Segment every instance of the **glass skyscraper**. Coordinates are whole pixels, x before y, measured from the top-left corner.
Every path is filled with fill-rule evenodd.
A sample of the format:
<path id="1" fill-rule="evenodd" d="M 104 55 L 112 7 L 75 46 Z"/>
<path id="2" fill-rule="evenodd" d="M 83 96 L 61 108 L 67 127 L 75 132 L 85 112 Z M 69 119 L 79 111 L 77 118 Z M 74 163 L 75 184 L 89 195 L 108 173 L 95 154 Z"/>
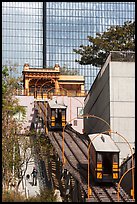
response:
<path id="1" fill-rule="evenodd" d="M 135 2 L 2 2 L 2 60 L 3 64 L 9 63 L 18 65 L 19 72 L 21 73 L 25 62 L 29 63 L 31 67 L 53 67 L 57 62 L 61 67 L 65 67 L 71 70 L 76 70 L 81 75 L 85 76 L 85 89 L 89 90 L 98 72 L 99 68 L 94 67 L 91 65 L 81 65 L 74 61 L 80 57 L 80 56 L 73 52 L 73 49 L 78 49 L 80 45 L 91 45 L 87 39 L 87 36 L 91 36 L 95 37 L 97 32 L 101 33 L 105 31 L 112 25 L 123 25 L 125 21 L 135 21 Z"/>
<path id="2" fill-rule="evenodd" d="M 28 62 L 32 67 L 42 67 L 43 65 L 43 3 L 41 2 L 2 2 L 2 64 L 11 65 L 17 64 L 16 65 L 20 75 L 22 73 L 24 63 Z"/>

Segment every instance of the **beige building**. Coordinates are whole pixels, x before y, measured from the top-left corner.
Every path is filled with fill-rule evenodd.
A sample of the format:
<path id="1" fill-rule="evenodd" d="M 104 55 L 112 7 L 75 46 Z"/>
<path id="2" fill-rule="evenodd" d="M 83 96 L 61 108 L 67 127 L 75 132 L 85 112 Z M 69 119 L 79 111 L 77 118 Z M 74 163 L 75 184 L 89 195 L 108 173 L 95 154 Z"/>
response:
<path id="1" fill-rule="evenodd" d="M 29 95 L 34 95 L 35 98 L 46 98 L 50 96 L 51 95 L 56 95 L 85 96 L 84 85 L 85 81 L 83 76 L 69 75 L 61 75 L 60 73 L 60 69 L 59 65 L 56 64 L 54 68 L 55 69 L 43 68 L 31 68 L 30 69 L 29 64 L 24 64 L 23 74 L 24 94 L 24 95 L 31 96 Z"/>

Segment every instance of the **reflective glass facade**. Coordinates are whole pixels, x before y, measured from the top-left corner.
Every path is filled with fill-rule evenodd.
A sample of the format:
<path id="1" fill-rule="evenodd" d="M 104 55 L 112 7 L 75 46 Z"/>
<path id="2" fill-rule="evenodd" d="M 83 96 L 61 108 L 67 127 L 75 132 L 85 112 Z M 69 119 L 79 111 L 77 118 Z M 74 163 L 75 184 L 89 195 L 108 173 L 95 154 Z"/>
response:
<path id="1" fill-rule="evenodd" d="M 80 75 L 85 75 L 85 88 L 88 90 L 93 82 L 97 74 L 99 69 L 90 65 L 81 65 L 75 62 L 75 59 L 79 59 L 80 56 L 73 52 L 73 48 L 78 49 L 80 45 L 91 45 L 87 39 L 87 35 L 95 37 L 97 32 L 103 32 L 112 25 L 122 25 L 126 21 L 135 19 L 135 2 L 47 2 L 46 5 L 46 32 L 45 37 L 46 35 L 46 54 L 46 58 L 45 64 L 52 66 L 56 63 L 59 63 L 60 66 L 64 66 L 64 65 L 70 69 L 76 69 Z"/>
<path id="2" fill-rule="evenodd" d="M 135 2 L 43 2 L 2 2 L 2 21 L 3 43 L 3 62 L 9 60 L 20 65 L 22 69 L 24 63 L 28 62 L 31 67 L 53 67 L 55 63 L 73 70 L 77 70 L 79 74 L 85 76 L 85 89 L 89 90 L 98 72 L 99 68 L 94 67 L 91 65 L 80 65 L 74 61 L 80 57 L 80 56 L 73 52 L 73 49 L 78 49 L 81 44 L 86 45 L 90 44 L 87 39 L 87 35 L 95 37 L 97 32 L 103 32 L 112 25 L 123 25 L 124 22 L 129 20 L 133 21 L 135 18 Z"/>
<path id="3" fill-rule="evenodd" d="M 43 65 L 43 3 L 35 2 L 2 2 L 2 64 L 11 65 L 12 65 L 16 64 L 19 72 L 21 75 L 24 63 L 27 62 L 29 63 L 31 67 L 42 67 Z"/>

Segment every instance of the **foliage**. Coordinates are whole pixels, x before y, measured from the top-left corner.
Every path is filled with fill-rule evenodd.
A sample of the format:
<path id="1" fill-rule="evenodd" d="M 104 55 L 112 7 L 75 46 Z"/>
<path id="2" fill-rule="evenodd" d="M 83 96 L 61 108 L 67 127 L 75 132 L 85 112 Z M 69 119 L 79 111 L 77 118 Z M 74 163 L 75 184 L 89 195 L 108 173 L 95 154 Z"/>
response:
<path id="1" fill-rule="evenodd" d="M 23 195 L 19 193 L 15 193 L 14 191 L 4 191 L 2 194 L 2 202 L 21 202 L 25 201 L 25 196 L 23 196 Z"/>
<path id="2" fill-rule="evenodd" d="M 21 111 L 23 114 L 23 115 L 25 114 L 25 110 L 20 106 L 18 104 L 18 100 L 14 97 L 16 93 L 16 89 L 20 87 L 19 86 L 20 78 L 15 79 L 17 78 L 11 76 L 9 73 L 9 68 L 7 66 L 3 66 L 5 67 L 2 67 L 2 106 L 3 110 L 6 110 L 10 112 L 10 116 L 11 115 L 17 114 L 16 113 Z"/>
<path id="3" fill-rule="evenodd" d="M 3 66 L 5 67 L 2 67 L 2 113 L 7 115 L 11 117 L 15 115 L 16 113 L 21 112 L 25 118 L 25 109 L 21 106 L 18 104 L 18 100 L 16 97 L 15 99 L 16 89 L 20 87 L 20 78 L 17 78 L 17 79 L 13 77 L 9 74 L 9 70 L 7 66 Z"/>
<path id="4" fill-rule="evenodd" d="M 74 69 L 72 70 L 69 69 L 69 67 L 68 69 L 66 65 L 62 66 L 64 67 L 60 67 L 60 74 L 65 75 L 78 75 L 78 71 Z"/>
<path id="5" fill-rule="evenodd" d="M 48 157 L 48 159 L 52 156 L 49 154 L 53 152 L 53 147 L 48 136 L 42 135 L 36 135 L 31 138 L 32 144 L 34 148 L 36 155 L 35 155 L 39 161 L 40 160 L 42 159 L 42 160 L 46 157 L 44 156 Z"/>
<path id="6" fill-rule="evenodd" d="M 16 193 L 13 191 L 4 191 L 2 194 L 2 202 L 55 202 L 56 200 L 56 196 L 54 196 L 54 191 L 49 189 L 42 189 L 41 191 L 40 189 L 40 194 L 38 194 L 35 196 L 27 198 L 23 195 L 20 193 Z"/>
<path id="7" fill-rule="evenodd" d="M 24 116 L 25 115 L 25 111 L 23 107 L 19 106 L 18 101 L 15 97 L 15 91 L 18 86 L 18 82 L 19 80 L 13 77 L 9 74 L 9 68 L 5 65 L 2 69 L 2 177 L 3 187 L 4 189 L 9 188 L 10 183 L 14 182 L 14 178 L 18 177 L 21 161 L 19 149 L 20 144 L 19 143 L 19 137 L 17 133 L 21 130 L 21 125 L 15 120 L 14 115 L 18 112 L 22 112 Z M 13 165 L 14 167 L 14 173 L 13 170 Z"/>
<path id="8" fill-rule="evenodd" d="M 32 156 L 32 155 L 37 153 L 29 150 L 31 149 L 41 147 L 45 148 L 43 143 L 47 142 L 49 144 L 46 148 L 47 152 L 51 148 L 49 143 L 46 138 L 42 138 L 38 134 L 36 139 L 31 142 L 30 138 L 35 136 L 37 131 L 33 130 L 28 134 L 27 132 L 23 135 L 18 134 L 22 128 L 22 124 L 18 122 L 15 118 L 16 113 L 21 112 L 25 114 L 24 108 L 19 105 L 18 101 L 15 96 L 16 94 L 16 89 L 19 84 L 19 79 L 16 79 L 9 74 L 9 69 L 5 66 L 2 70 L 2 185 L 3 191 L 2 198 L 3 202 L 20 202 L 18 201 L 27 202 L 32 202 L 37 201 L 35 202 L 50 201 L 48 202 L 56 201 L 52 191 L 46 190 L 41 191 L 40 195 L 27 199 L 22 195 L 18 193 L 18 188 L 26 172 L 28 163 Z"/>
<path id="9" fill-rule="evenodd" d="M 75 61 L 82 65 L 86 65 L 91 64 L 94 66 L 99 67 L 103 65 L 110 51 L 135 51 L 135 22 L 127 21 L 121 26 L 115 25 L 117 26 L 112 26 L 106 31 L 101 34 L 100 33 L 96 33 L 96 37 L 95 38 L 91 36 L 87 36 L 88 40 L 91 44 L 92 45 L 83 46 L 85 45 L 80 45 L 80 47 L 77 51 L 77 49 L 73 49 L 74 52 L 81 55 L 81 59 Z"/>
<path id="10" fill-rule="evenodd" d="M 78 71 L 75 69 L 72 70 L 67 67 L 68 66 L 64 64 L 61 68 L 59 65 L 60 73 L 62 75 L 78 75 Z M 51 66 L 48 68 L 53 69 L 55 68 Z"/>
<path id="11" fill-rule="evenodd" d="M 56 196 L 54 196 L 54 191 L 46 188 L 45 189 L 41 189 L 40 192 L 41 193 L 36 195 L 38 196 L 32 197 L 31 197 L 25 200 L 27 201 L 24 202 L 55 202 L 56 200 Z"/>

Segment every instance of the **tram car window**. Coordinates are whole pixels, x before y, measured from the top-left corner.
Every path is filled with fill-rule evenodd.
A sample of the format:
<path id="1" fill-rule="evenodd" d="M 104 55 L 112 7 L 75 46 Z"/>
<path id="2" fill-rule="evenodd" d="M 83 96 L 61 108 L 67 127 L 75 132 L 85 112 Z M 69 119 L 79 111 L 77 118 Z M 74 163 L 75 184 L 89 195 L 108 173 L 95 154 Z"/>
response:
<path id="1" fill-rule="evenodd" d="M 53 100 L 48 102 L 47 111 L 47 119 L 48 129 L 51 130 L 59 129 L 59 130 L 63 128 L 65 126 L 66 122 L 66 106 L 61 104 L 59 104 L 55 101 Z"/>
<path id="2" fill-rule="evenodd" d="M 101 134 L 97 133 L 98 134 L 89 134 L 90 144 L 90 151 L 89 155 L 90 161 L 89 159 L 90 165 L 90 169 L 91 171 L 95 181 L 98 182 L 110 182 L 112 183 L 118 181 L 119 177 L 119 155 L 120 151 L 118 147 L 109 135 L 105 134 Z"/>

